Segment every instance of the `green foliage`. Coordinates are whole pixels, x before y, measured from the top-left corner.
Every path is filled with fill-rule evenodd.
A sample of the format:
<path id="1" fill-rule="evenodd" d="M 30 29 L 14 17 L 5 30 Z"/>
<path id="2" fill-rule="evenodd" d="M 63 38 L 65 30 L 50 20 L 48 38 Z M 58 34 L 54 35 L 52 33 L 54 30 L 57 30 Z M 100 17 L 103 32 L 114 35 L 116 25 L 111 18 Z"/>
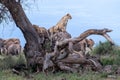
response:
<path id="1" fill-rule="evenodd" d="M 0 55 L 0 70 L 7 69 L 9 69 L 14 66 L 18 64 L 26 63 L 26 60 L 24 54 L 20 53 L 22 54 L 16 56 L 8 55 Z"/>
<path id="2" fill-rule="evenodd" d="M 19 64 L 23 64 L 21 63 L 26 64 L 26 59 L 24 53 L 22 53 L 16 57 L 18 58 L 16 63 Z"/>
<path id="3" fill-rule="evenodd" d="M 104 66 L 107 65 L 120 65 L 120 61 L 119 63 L 120 59 L 120 48 L 117 46 L 116 45 L 112 46 L 111 45 L 109 42 L 103 42 L 105 43 L 101 43 L 95 47 L 92 53 L 96 55 L 96 54 L 100 56 L 100 59 L 102 63 Z"/>
<path id="4" fill-rule="evenodd" d="M 100 75 L 100 77 L 105 78 L 107 78 L 108 74 L 104 72 L 103 71 Z"/>
<path id="5" fill-rule="evenodd" d="M 103 65 L 103 66 L 108 65 L 113 65 L 115 61 L 115 58 L 114 57 L 110 57 L 109 55 L 105 56 L 101 56 L 101 61 Z"/>
<path id="6" fill-rule="evenodd" d="M 115 55 L 116 54 L 112 55 L 101 56 L 101 58 L 100 58 L 103 65 L 103 66 L 108 65 L 120 65 L 120 61 L 119 63 L 120 59 L 120 55 L 117 54 Z"/>
<path id="7" fill-rule="evenodd" d="M 105 42 L 103 43 L 99 43 L 94 49 L 92 53 L 102 55 L 106 54 L 110 54 L 114 49 L 114 48 L 109 42 Z"/>

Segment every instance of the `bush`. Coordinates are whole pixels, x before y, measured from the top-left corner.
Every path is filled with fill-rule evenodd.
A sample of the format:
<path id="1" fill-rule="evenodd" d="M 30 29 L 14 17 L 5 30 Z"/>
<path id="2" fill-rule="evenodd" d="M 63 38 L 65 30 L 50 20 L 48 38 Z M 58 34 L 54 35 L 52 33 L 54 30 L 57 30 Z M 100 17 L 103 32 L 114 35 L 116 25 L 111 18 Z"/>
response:
<path id="1" fill-rule="evenodd" d="M 7 69 L 9 69 L 16 65 L 21 64 L 26 64 L 26 60 L 24 54 L 20 53 L 22 54 L 16 55 L 18 56 L 6 55 L 0 55 L 0 70 Z"/>
<path id="2" fill-rule="evenodd" d="M 115 61 L 115 58 L 108 55 L 109 56 L 101 56 L 101 58 L 100 59 L 103 65 L 103 66 L 108 65 L 113 65 Z"/>
<path id="3" fill-rule="evenodd" d="M 103 42 L 105 43 L 101 43 L 97 45 L 94 49 L 92 53 L 95 54 L 99 55 L 100 57 L 100 59 L 103 65 L 115 65 L 113 64 L 117 65 L 120 65 L 120 61 L 119 63 L 120 59 L 120 49 L 117 45 L 111 46 L 112 45 L 108 42 Z"/>
<path id="4" fill-rule="evenodd" d="M 110 43 L 106 41 L 106 42 L 103 43 L 101 42 L 95 47 L 92 53 L 102 55 L 106 54 L 110 54 L 114 49 L 114 48 Z"/>

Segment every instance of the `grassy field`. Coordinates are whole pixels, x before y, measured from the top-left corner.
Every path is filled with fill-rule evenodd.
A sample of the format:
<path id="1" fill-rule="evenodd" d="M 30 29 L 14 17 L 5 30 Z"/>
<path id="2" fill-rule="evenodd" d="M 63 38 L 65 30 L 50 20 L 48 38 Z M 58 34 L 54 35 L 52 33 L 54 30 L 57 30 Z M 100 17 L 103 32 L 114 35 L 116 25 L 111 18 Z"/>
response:
<path id="1" fill-rule="evenodd" d="M 42 72 L 37 74 L 33 73 L 30 74 L 31 77 L 28 78 L 21 74 L 22 75 L 17 75 L 12 73 L 11 67 L 12 67 L 17 64 L 26 63 L 25 58 L 23 54 L 21 54 L 17 56 L 10 56 L 0 55 L 0 80 L 120 80 L 120 75 L 116 75 L 114 72 L 109 74 L 104 72 L 98 73 L 99 72 L 88 71 L 77 73 L 72 73 L 58 72 L 54 74 L 52 73 L 48 73 L 48 75 L 46 75 L 43 73 Z M 110 47 L 110 46 L 106 41 L 105 43 L 97 45 L 94 49 L 92 53 L 92 55 L 99 55 L 100 57 L 101 63 L 102 61 L 103 66 L 109 65 L 113 65 L 120 66 L 120 48 L 118 46 Z"/>
<path id="2" fill-rule="evenodd" d="M 11 70 L 4 70 L 0 72 L 0 80 L 120 80 L 120 76 L 111 75 L 113 76 L 108 78 L 107 75 L 108 74 L 102 73 L 88 72 L 80 74 L 81 73 L 65 73 L 59 72 L 54 74 L 52 73 L 48 73 L 47 77 L 44 73 L 35 74 L 31 74 L 31 76 L 33 77 L 29 78 L 23 76 L 19 76 L 15 74 L 12 73 Z"/>

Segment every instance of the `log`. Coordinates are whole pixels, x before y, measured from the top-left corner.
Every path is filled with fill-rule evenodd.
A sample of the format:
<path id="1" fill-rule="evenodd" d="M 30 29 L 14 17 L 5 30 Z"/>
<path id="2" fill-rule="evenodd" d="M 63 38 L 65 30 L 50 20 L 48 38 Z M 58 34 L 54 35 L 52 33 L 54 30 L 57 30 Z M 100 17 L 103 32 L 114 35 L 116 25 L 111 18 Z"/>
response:
<path id="1" fill-rule="evenodd" d="M 62 63 L 69 64 L 83 64 L 81 65 L 86 64 L 93 64 L 96 68 L 97 66 L 98 68 L 97 63 L 94 63 L 96 62 L 90 59 L 86 59 L 82 54 L 82 58 L 80 54 L 79 57 L 70 56 L 72 57 L 69 56 L 65 57 L 67 56 L 62 57 L 62 59 L 57 58 L 61 56 L 58 55 L 60 55 L 60 51 L 62 51 L 58 48 L 62 47 L 62 50 L 64 46 L 64 49 L 68 49 L 70 53 L 77 53 L 73 50 L 72 46 L 73 44 L 81 41 L 87 37 L 94 34 L 95 35 L 100 35 L 104 37 L 112 44 L 114 44 L 112 40 L 108 34 L 107 33 L 112 31 L 113 30 L 105 29 L 100 29 L 102 30 L 94 29 L 90 29 L 84 32 L 79 36 L 77 38 L 73 38 L 72 40 L 72 38 L 63 40 L 64 41 L 56 41 L 55 47 L 54 48 L 54 52 L 53 52 L 49 55 L 49 59 L 46 57 L 45 61 L 46 60 L 51 60 L 51 57 L 55 57 L 56 58 L 52 60 L 55 64 L 56 62 L 56 65 L 62 62 Z M 63 68 L 63 65 L 62 67 L 58 65 L 60 67 L 58 68 Z M 64 67 L 68 69 L 70 67 Z M 50 66 L 50 63 L 46 63 L 49 64 Z M 100 66 L 99 70 L 101 68 Z M 67 54 L 69 54 L 68 52 Z"/>
<path id="2" fill-rule="evenodd" d="M 90 62 L 86 59 L 84 58 L 77 58 L 71 57 L 67 57 L 67 58 L 60 60 L 57 61 L 60 62 L 61 62 L 69 64 L 86 64 Z"/>

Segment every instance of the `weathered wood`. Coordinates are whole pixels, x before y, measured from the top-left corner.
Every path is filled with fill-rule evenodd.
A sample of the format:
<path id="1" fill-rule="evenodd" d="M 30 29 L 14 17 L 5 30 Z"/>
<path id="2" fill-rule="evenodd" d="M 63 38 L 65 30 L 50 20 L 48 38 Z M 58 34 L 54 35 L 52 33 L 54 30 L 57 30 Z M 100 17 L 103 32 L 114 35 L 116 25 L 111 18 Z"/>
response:
<path id="1" fill-rule="evenodd" d="M 76 43 L 82 40 L 91 35 L 100 35 L 104 37 L 112 44 L 114 44 L 114 42 L 112 40 L 106 33 L 111 32 L 113 30 L 105 29 L 100 29 L 102 30 L 94 29 L 90 29 L 82 33 L 79 37 L 75 38 L 66 39 L 62 41 L 56 43 L 57 46 L 60 46 L 68 44 L 70 42 Z"/>
<path id="2" fill-rule="evenodd" d="M 103 36 L 104 37 L 112 44 L 114 44 L 111 38 L 105 33 L 110 32 L 113 30 L 105 29 L 98 30 L 96 29 L 91 29 L 89 30 L 88 30 L 82 33 L 79 37 L 75 38 L 65 39 L 60 41 L 56 41 L 56 44 L 55 45 L 53 54 L 55 55 L 59 55 L 58 51 L 59 53 L 58 49 L 59 50 L 58 48 L 62 47 L 66 48 L 64 47 L 68 47 L 69 51 L 72 53 L 77 53 L 77 52 L 73 50 L 72 46 L 73 44 L 81 41 L 87 37 L 94 34 Z M 81 54 L 81 56 L 82 56 L 82 55 Z"/>
<path id="3" fill-rule="evenodd" d="M 59 61 L 59 62 L 63 62 L 69 64 L 85 64 L 89 63 L 87 59 L 83 58 L 77 58 L 71 57 L 67 57 L 67 58 L 60 60 Z"/>
<path id="4" fill-rule="evenodd" d="M 45 59 L 45 60 L 50 61 L 52 60 L 55 64 L 56 62 L 56 65 L 59 65 L 60 61 L 61 62 L 65 64 L 82 64 L 80 65 L 87 64 L 93 64 L 96 68 L 97 69 L 101 69 L 101 65 L 98 63 L 100 65 L 97 65 L 97 64 L 94 60 L 90 59 L 86 59 L 85 56 L 84 56 L 78 52 L 73 49 L 73 45 L 76 43 L 80 42 L 81 41 L 87 37 L 94 34 L 103 36 L 104 37 L 112 44 L 113 44 L 113 42 L 111 38 L 105 33 L 110 32 L 113 30 L 105 29 L 98 30 L 96 29 L 91 29 L 89 30 L 88 30 L 82 33 L 79 37 L 75 38 L 65 39 L 58 41 L 60 40 L 56 41 L 56 43 L 54 49 L 54 50 L 51 54 L 50 53 L 48 58 L 48 55 Z M 63 53 L 64 54 L 65 54 L 61 59 L 60 59 L 56 57 L 61 57 L 60 53 L 62 49 L 68 49 L 69 51 L 67 54 Z M 63 69 L 63 66 L 66 70 L 67 69 L 71 70 L 72 69 L 64 65 L 62 66 L 58 66 Z M 72 54 L 75 53 L 79 54 L 78 56 L 74 55 L 69 56 L 65 56 L 69 54 L 72 53 Z M 50 63 L 47 63 L 47 65 L 50 65 Z M 49 67 L 47 66 L 45 69 L 46 69 Z M 53 56 L 55 59 L 52 59 Z M 44 67 L 46 65 L 45 63 Z"/>

